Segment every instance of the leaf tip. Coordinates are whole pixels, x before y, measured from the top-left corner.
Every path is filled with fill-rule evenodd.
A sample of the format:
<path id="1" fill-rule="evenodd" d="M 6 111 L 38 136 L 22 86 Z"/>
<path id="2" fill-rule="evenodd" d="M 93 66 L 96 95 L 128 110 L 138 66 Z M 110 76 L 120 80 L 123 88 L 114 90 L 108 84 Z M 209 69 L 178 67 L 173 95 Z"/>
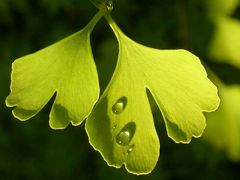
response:
<path id="1" fill-rule="evenodd" d="M 17 107 L 15 107 L 12 111 L 13 116 L 16 118 L 21 121 L 25 121 L 28 120 L 36 114 L 36 111 L 34 110 L 27 110 Z"/>

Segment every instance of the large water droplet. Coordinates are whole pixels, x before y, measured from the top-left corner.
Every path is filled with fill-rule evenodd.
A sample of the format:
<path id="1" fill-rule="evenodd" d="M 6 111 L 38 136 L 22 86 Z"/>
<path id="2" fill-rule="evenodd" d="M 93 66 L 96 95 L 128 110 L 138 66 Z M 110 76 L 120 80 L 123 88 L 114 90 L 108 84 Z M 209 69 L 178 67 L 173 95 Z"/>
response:
<path id="1" fill-rule="evenodd" d="M 133 122 L 129 122 L 131 123 L 126 124 L 118 134 L 116 137 L 116 142 L 120 145 L 125 146 L 129 144 L 133 137 L 135 133 L 136 129 L 136 124 Z"/>
<path id="2" fill-rule="evenodd" d="M 117 135 L 116 140 L 116 142 L 120 145 L 124 146 L 129 144 L 130 140 L 130 132 L 128 131 L 123 131 L 125 132 L 121 132 Z"/>
<path id="3" fill-rule="evenodd" d="M 120 102 L 116 103 L 113 107 L 113 112 L 116 114 L 120 114 L 123 110 L 123 102 Z"/>
<path id="4" fill-rule="evenodd" d="M 113 113 L 118 114 L 120 114 L 125 108 L 127 104 L 127 98 L 126 97 L 122 97 L 118 100 L 117 101 L 113 106 L 112 109 Z"/>

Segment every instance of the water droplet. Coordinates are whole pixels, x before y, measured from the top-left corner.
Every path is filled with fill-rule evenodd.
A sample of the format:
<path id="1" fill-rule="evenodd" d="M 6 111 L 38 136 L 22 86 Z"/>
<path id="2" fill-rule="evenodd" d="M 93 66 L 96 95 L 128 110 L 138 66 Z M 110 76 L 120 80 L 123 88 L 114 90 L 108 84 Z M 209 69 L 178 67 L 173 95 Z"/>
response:
<path id="1" fill-rule="evenodd" d="M 119 102 L 115 104 L 113 108 L 113 112 L 116 114 L 120 114 L 123 110 L 123 103 L 121 102 Z"/>
<path id="2" fill-rule="evenodd" d="M 135 144 L 131 145 L 127 151 L 126 155 L 129 155 L 133 150 L 135 145 L 133 145 Z"/>
<path id="3" fill-rule="evenodd" d="M 113 130 L 115 130 L 117 126 L 117 124 L 114 124 L 113 126 Z"/>
<path id="4" fill-rule="evenodd" d="M 117 136 L 116 138 L 116 142 L 120 145 L 125 146 L 129 144 L 130 140 L 130 132 L 128 131 L 122 131 L 124 132 L 120 132 Z"/>
<path id="5" fill-rule="evenodd" d="M 113 2 L 111 0 L 107 2 L 107 6 L 106 6 L 108 11 L 112 11 L 113 9 Z"/>
<path id="6" fill-rule="evenodd" d="M 121 130 L 116 137 L 116 141 L 119 145 L 126 146 L 129 144 L 133 137 L 136 131 L 136 124 L 134 122 L 130 122 L 124 126 Z"/>
<path id="7" fill-rule="evenodd" d="M 132 152 L 133 148 L 134 147 L 130 147 L 127 152 L 130 153 Z"/>
<path id="8" fill-rule="evenodd" d="M 112 109 L 113 113 L 118 114 L 120 114 L 125 109 L 127 102 L 127 98 L 126 97 L 122 97 L 113 105 Z"/>

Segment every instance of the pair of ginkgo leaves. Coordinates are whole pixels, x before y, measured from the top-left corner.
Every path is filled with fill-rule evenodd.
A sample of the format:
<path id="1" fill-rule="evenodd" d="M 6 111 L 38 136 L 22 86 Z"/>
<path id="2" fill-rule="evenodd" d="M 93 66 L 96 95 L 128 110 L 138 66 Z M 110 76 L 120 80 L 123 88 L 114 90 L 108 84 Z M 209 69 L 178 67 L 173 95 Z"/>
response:
<path id="1" fill-rule="evenodd" d="M 135 174 L 146 174 L 152 171 L 156 164 L 159 156 L 160 146 L 153 119 L 146 91 L 149 90 L 161 111 L 166 125 L 168 136 L 178 143 L 189 143 L 192 137 L 200 137 L 206 125 L 203 111 L 209 112 L 214 110 L 220 105 L 216 87 L 208 78 L 205 70 L 197 57 L 185 50 L 160 50 L 143 46 L 128 38 L 119 28 L 111 17 L 109 12 L 100 10 L 84 29 L 42 50 L 15 60 L 12 66 L 11 92 L 6 101 L 7 106 L 14 107 L 13 113 L 16 118 L 24 121 L 36 115 L 47 103 L 56 92 L 56 97 L 50 113 L 50 126 L 54 129 L 64 129 L 70 122 L 75 126 L 80 125 L 86 117 L 86 129 L 91 145 L 100 152 L 103 157 L 110 166 L 120 167 L 124 164 L 128 171 Z M 90 40 L 90 35 L 94 27 L 99 20 L 104 15 L 116 36 L 119 44 L 119 52 L 117 66 L 110 82 L 99 100 L 99 85 L 98 76 L 91 49 Z"/>

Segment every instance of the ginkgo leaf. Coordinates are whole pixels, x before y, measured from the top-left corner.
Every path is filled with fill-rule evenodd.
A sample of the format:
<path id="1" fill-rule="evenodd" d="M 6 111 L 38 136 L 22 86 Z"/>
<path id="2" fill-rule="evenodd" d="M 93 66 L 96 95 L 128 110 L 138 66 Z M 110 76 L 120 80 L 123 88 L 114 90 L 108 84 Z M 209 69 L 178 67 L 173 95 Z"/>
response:
<path id="1" fill-rule="evenodd" d="M 220 17 L 216 19 L 215 20 L 216 29 L 209 46 L 209 53 L 210 57 L 217 61 L 221 62 L 225 62 L 236 66 L 240 69 L 240 21 L 237 20 L 232 18 L 226 17 Z"/>
<path id="2" fill-rule="evenodd" d="M 46 104 L 55 93 L 57 94 L 50 114 L 50 126 L 54 129 L 61 129 L 66 127 L 70 122 L 74 125 L 79 125 L 90 113 L 99 96 L 99 85 L 97 72 L 93 58 L 90 43 L 90 33 L 95 25 L 102 16 L 102 12 L 96 13 L 96 15 L 85 28 L 74 34 L 46 48 L 31 54 L 15 60 L 12 66 L 11 87 L 11 92 L 6 101 L 6 105 L 10 107 L 15 107 L 12 114 L 17 118 L 23 121 L 35 116 Z"/>
<path id="3" fill-rule="evenodd" d="M 227 86 L 223 85 L 218 85 L 221 99 L 221 103 L 218 110 L 214 113 L 208 114 L 208 122 L 206 130 L 204 134 L 203 138 L 211 143 L 216 149 L 226 151 L 230 159 L 236 161 L 240 161 L 240 87 L 236 85 Z"/>
<path id="4" fill-rule="evenodd" d="M 124 164 L 128 171 L 135 174 L 146 174 L 152 171 L 158 159 L 160 146 L 146 92 L 149 89 L 162 113 L 164 118 L 168 134 L 175 142 L 189 143 L 192 137 L 199 137 L 202 133 L 205 127 L 205 119 L 202 111 L 210 112 L 218 108 L 219 100 L 217 93 L 217 89 L 212 82 L 208 79 L 205 71 L 198 58 L 189 52 L 184 50 L 159 50 L 143 46 L 135 42 L 122 33 L 110 16 L 107 16 L 110 24 L 117 37 L 119 44 L 119 53 L 117 66 L 109 84 L 96 106 L 88 118 L 86 124 L 86 128 L 90 142 L 95 149 L 99 151 L 110 166 L 120 167 Z"/>

